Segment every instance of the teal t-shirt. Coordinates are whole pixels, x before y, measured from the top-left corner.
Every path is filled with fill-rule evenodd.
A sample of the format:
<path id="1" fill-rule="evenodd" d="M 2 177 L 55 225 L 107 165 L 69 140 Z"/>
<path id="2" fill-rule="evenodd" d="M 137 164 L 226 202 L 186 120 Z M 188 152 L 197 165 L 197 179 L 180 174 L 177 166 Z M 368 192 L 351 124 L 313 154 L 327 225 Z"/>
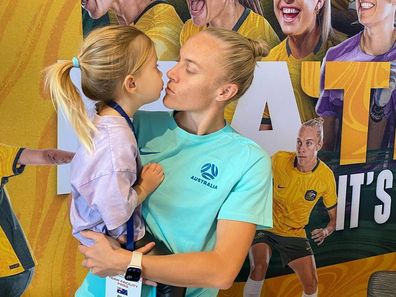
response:
<path id="1" fill-rule="evenodd" d="M 154 162 L 158 163 L 163 167 L 165 178 L 161 184 L 143 204 L 142 212 L 148 228 L 156 238 L 162 241 L 175 253 L 206 251 L 212 250 L 215 246 L 217 221 L 221 219 L 248 222 L 258 225 L 260 229 L 272 227 L 272 186 L 271 161 L 267 154 L 254 142 L 240 135 L 228 125 L 222 129 L 208 135 L 201 136 L 189 133 L 178 127 L 173 117 L 173 113 L 165 112 L 138 112 L 134 118 L 134 122 L 142 163 Z M 187 296 L 217 296 L 218 289 L 188 289 Z"/>
<path id="2" fill-rule="evenodd" d="M 216 237 L 217 220 L 230 220 L 254 223 L 261 229 L 272 227 L 272 179 L 270 158 L 256 143 L 240 135 L 228 125 L 222 129 L 210 134 L 201 136 L 189 133 L 178 127 L 171 112 L 139 112 L 135 113 L 134 122 L 142 163 L 158 162 L 164 170 L 165 178 L 161 184 L 143 203 L 142 211 L 146 226 L 158 240 L 162 240 L 173 253 L 208 251 L 214 249 Z M 186 296 L 191 297 L 199 296 L 212 297 L 217 295 L 218 289 L 209 288 L 188 288 Z M 81 288 L 98 288 L 98 285 L 88 285 L 86 281 L 98 282 L 100 278 L 89 275 Z M 142 296 L 155 296 L 155 290 L 144 286 Z M 81 294 L 75 296 L 91 296 Z"/>

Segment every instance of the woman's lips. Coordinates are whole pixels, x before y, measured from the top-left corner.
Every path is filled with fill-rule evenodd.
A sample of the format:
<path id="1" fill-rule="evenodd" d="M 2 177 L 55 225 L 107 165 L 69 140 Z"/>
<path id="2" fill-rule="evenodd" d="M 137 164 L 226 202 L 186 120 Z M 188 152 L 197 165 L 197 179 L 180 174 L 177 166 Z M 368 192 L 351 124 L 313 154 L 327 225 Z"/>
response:
<path id="1" fill-rule="evenodd" d="M 202 12 L 205 5 L 205 0 L 190 0 L 190 12 L 192 16 L 196 16 L 200 14 Z"/>
<path id="2" fill-rule="evenodd" d="M 360 8 L 366 10 L 366 9 L 370 9 L 374 7 L 375 5 L 374 3 L 368 2 L 360 2 Z"/>
<path id="3" fill-rule="evenodd" d="M 165 91 L 166 91 L 167 94 L 175 94 L 175 93 L 171 88 L 170 90 L 169 86 L 167 86 Z"/>
<path id="4" fill-rule="evenodd" d="M 293 22 L 297 17 L 300 12 L 300 10 L 296 8 L 292 7 L 282 7 L 281 10 L 283 18 L 284 21 L 288 23 L 291 22 Z"/>

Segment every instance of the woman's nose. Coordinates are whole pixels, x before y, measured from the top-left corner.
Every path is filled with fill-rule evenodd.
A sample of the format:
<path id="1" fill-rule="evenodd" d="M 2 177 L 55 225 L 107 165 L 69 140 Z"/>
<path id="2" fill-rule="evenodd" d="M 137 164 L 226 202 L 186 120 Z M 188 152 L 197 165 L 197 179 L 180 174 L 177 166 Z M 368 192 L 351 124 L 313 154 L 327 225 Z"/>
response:
<path id="1" fill-rule="evenodd" d="M 169 79 L 170 80 L 176 81 L 177 73 L 177 68 L 179 64 L 179 61 L 177 64 L 173 66 L 170 70 L 167 71 L 167 76 Z"/>

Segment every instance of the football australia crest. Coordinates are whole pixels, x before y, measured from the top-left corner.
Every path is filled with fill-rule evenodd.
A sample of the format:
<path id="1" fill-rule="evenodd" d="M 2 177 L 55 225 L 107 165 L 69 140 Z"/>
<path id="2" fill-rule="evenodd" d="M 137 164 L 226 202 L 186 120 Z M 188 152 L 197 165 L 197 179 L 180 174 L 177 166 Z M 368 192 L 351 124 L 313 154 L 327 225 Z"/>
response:
<path id="1" fill-rule="evenodd" d="M 314 190 L 308 190 L 305 194 L 305 200 L 310 201 L 314 201 L 317 195 L 317 192 Z"/>

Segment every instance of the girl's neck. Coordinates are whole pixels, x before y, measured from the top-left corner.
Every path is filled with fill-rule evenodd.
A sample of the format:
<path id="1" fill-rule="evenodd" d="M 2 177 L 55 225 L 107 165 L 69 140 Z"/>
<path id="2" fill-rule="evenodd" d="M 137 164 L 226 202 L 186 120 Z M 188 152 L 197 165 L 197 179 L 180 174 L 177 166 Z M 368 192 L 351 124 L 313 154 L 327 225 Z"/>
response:
<path id="1" fill-rule="evenodd" d="M 314 26 L 312 29 L 307 31 L 302 34 L 294 36 L 288 36 L 288 44 L 291 51 L 292 56 L 298 59 L 301 59 L 313 52 L 319 41 L 320 37 L 320 29 L 318 26 Z"/>
<path id="2" fill-rule="evenodd" d="M 142 106 L 134 104 L 134 100 L 128 99 L 130 100 L 125 100 L 115 99 L 114 102 L 116 102 L 124 111 L 130 118 L 133 117 L 134 113 Z M 109 106 L 105 105 L 102 109 L 98 114 L 101 116 L 121 116 L 116 110 Z"/>
<path id="3" fill-rule="evenodd" d="M 393 46 L 396 41 L 396 30 L 393 25 L 388 27 L 381 26 L 369 27 L 365 27 L 362 36 L 361 34 L 360 45 L 361 50 L 367 54 L 372 55 L 381 55 L 387 53 Z"/>
<path id="4" fill-rule="evenodd" d="M 144 10 L 153 0 L 142 0 L 138 1 L 134 0 L 115 0 L 112 5 L 112 9 L 115 13 L 117 17 L 119 24 L 124 25 L 130 25 L 134 23 Z"/>
<path id="5" fill-rule="evenodd" d="M 193 134 L 200 135 L 205 135 L 210 134 L 224 128 L 225 124 L 223 113 L 215 110 L 198 113 L 184 111 L 178 112 L 175 115 L 175 120 L 179 127 L 188 132 Z"/>
<path id="6" fill-rule="evenodd" d="M 242 15 L 245 8 L 237 1 L 236 1 L 232 4 L 223 6 L 225 7 L 214 19 L 209 22 L 209 26 L 214 27 L 218 27 L 226 29 L 231 30 L 233 29 L 235 25 Z"/>

